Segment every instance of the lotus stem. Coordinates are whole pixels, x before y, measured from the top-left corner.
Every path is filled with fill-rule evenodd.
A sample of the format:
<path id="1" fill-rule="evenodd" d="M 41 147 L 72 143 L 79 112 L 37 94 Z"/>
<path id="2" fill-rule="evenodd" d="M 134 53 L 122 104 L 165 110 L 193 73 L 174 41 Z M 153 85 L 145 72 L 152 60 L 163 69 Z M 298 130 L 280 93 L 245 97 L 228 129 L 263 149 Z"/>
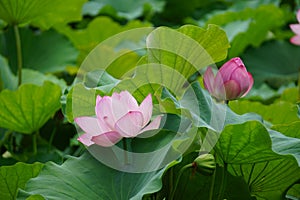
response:
<path id="1" fill-rule="evenodd" d="M 180 179 L 184 171 L 189 168 L 193 167 L 193 163 L 189 163 L 191 164 L 188 164 L 181 168 L 178 175 L 174 188 L 170 196 L 170 199 L 173 200 L 174 198 L 175 193 Z"/>
<path id="2" fill-rule="evenodd" d="M 1 148 L 6 142 L 9 138 L 10 136 L 13 132 L 9 130 L 7 131 L 6 131 L 3 138 L 0 142 L 0 150 Z"/>
<path id="3" fill-rule="evenodd" d="M 36 155 L 37 153 L 37 138 L 39 134 L 39 133 L 38 129 L 33 135 L 32 140 L 33 150 L 33 154 Z"/>
<path id="4" fill-rule="evenodd" d="M 209 200 L 213 200 L 213 195 L 215 182 L 216 174 L 216 169 L 213 173 L 212 180 L 209 193 Z"/>
<path id="5" fill-rule="evenodd" d="M 224 163 L 224 168 L 223 166 L 222 172 L 221 183 L 220 190 L 218 198 L 218 200 L 222 200 L 223 198 L 224 193 L 226 184 L 227 184 L 227 172 L 226 174 L 227 170 L 227 163 Z"/>
<path id="6" fill-rule="evenodd" d="M 17 60 L 18 74 L 18 86 L 20 86 L 22 82 L 22 64 L 23 66 L 22 55 L 21 42 L 20 35 L 18 25 L 14 25 L 14 30 L 16 45 Z"/>

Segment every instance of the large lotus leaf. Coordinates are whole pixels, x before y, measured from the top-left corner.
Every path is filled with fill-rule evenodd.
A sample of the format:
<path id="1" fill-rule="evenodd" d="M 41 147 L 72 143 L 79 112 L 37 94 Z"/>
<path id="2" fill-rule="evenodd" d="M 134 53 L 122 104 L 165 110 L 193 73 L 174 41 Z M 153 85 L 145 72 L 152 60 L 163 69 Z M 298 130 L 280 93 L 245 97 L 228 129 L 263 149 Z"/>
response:
<path id="1" fill-rule="evenodd" d="M 100 43 L 106 39 L 116 34 L 127 30 L 144 27 L 150 27 L 151 25 L 150 23 L 138 21 L 139 20 L 134 20 L 129 22 L 125 25 L 121 25 L 113 21 L 110 17 L 98 17 L 92 20 L 88 25 L 86 29 L 74 30 L 70 27 L 66 26 L 56 26 L 57 30 L 68 37 L 72 42 L 76 48 L 80 50 L 80 54 L 78 60 L 81 63 L 86 57 L 90 51 L 94 48 Z M 111 53 L 110 51 L 106 54 Z M 123 42 L 125 41 L 120 41 Z"/>
<path id="2" fill-rule="evenodd" d="M 44 1 L 36 0 L 2 0 L 0 3 L 0 18 L 7 22 L 8 24 L 13 25 L 21 25 L 30 23 L 35 26 L 39 27 L 43 29 L 48 29 L 53 25 L 59 23 L 66 23 L 74 21 L 79 21 L 81 18 L 81 9 L 86 0 L 67 0 L 63 1 L 57 0 L 42 0 Z"/>
<path id="3" fill-rule="evenodd" d="M 163 86 L 169 89 L 176 97 L 180 97 L 184 92 L 184 87 L 189 77 L 202 68 L 214 63 L 220 61 L 226 57 L 229 44 L 225 32 L 217 26 L 211 25 L 206 29 L 191 25 L 185 25 L 176 30 L 164 27 L 160 27 L 151 32 L 148 36 L 146 41 L 147 55 L 139 62 L 135 72 L 135 76 L 131 79 L 126 79 L 117 86 L 120 91 L 126 89 L 135 93 L 135 95 L 138 99 L 142 99 L 150 93 L 154 94 L 157 91 Z"/>
<path id="4" fill-rule="evenodd" d="M 78 158 L 71 157 L 60 166 L 53 163 L 47 163 L 37 178 L 32 179 L 28 182 L 24 191 L 20 193 L 19 199 L 26 199 L 28 196 L 37 194 L 42 196 L 46 199 L 110 199 L 139 200 L 146 194 L 150 194 L 159 190 L 162 186 L 161 179 L 164 171 L 173 163 L 173 159 L 169 157 L 173 153 L 172 149 L 172 138 L 178 136 L 184 140 L 176 140 L 177 144 L 181 145 L 186 142 L 185 135 L 166 130 L 163 130 L 156 134 L 156 130 L 146 132 L 139 138 L 127 139 L 127 146 L 129 151 L 124 155 L 124 152 L 118 150 L 122 144 L 120 141 L 113 149 L 92 145 L 89 149 L 90 153 L 86 152 Z M 166 127 L 176 131 L 186 131 L 187 127 L 178 126 L 181 117 L 173 115 L 167 123 Z M 113 169 L 112 167 L 116 168 L 118 166 L 131 172 L 126 172 Z M 128 158 L 129 163 L 124 166 L 124 156 Z M 92 154 L 105 162 L 100 162 L 90 155 Z M 150 137 L 144 138 L 140 138 L 145 136 L 150 132 Z M 54 186 L 49 188 L 49 182 Z M 188 140 L 194 140 L 191 136 Z M 178 152 L 175 159 L 179 157 Z M 103 160 L 105 156 L 108 160 Z"/>
<path id="5" fill-rule="evenodd" d="M 252 74 L 257 85 L 261 84 L 263 82 L 267 82 L 271 87 L 278 88 L 282 85 L 297 80 L 299 68 L 300 59 L 299 55 L 300 53 L 300 49 L 298 46 L 291 44 L 287 41 L 271 41 L 265 43 L 260 47 L 247 50 L 242 56 L 244 62 L 247 67 Z"/>
<path id="6" fill-rule="evenodd" d="M 66 66 L 75 64 L 78 52 L 73 46 L 71 42 L 67 40 L 64 36 L 52 30 L 40 33 L 35 33 L 27 28 L 22 28 L 20 31 L 21 42 L 23 63 L 23 68 L 28 68 L 37 70 L 44 73 L 51 72 L 59 72 L 65 70 Z M 10 27 L 2 36 L 2 40 L 3 44 L 0 47 L 1 53 L 8 58 L 11 69 L 16 75 L 17 67 L 17 60 L 15 40 L 14 34 L 12 29 Z"/>
<path id="7" fill-rule="evenodd" d="M 37 178 L 34 178 L 27 182 L 25 190 L 19 193 L 18 199 L 25 199 L 31 195 L 39 194 L 40 195 L 47 199 L 71 199 L 83 199 L 128 200 L 128 199 L 135 200 L 142 199 L 144 194 L 152 193 L 158 191 L 162 186 L 161 182 L 162 170 L 156 172 L 140 173 L 128 173 L 116 170 L 106 166 L 94 158 L 88 153 L 84 153 L 80 158 L 71 157 L 61 165 L 57 165 L 51 162 L 46 164 Z M 48 187 L 50 183 L 52 187 Z"/>
<path id="8" fill-rule="evenodd" d="M 277 136 L 273 134 L 270 137 L 270 134 L 262 124 L 254 121 L 251 121 L 243 124 L 233 125 L 229 125 L 225 128 L 220 137 L 216 146 L 216 150 L 224 162 L 228 164 L 228 169 L 231 174 L 237 176 L 243 176 L 249 187 L 251 194 L 257 197 L 257 199 L 276 199 L 280 200 L 285 194 L 286 190 L 300 178 L 300 168 L 294 157 L 287 155 L 280 155 L 282 152 L 278 149 L 273 150 L 276 146 L 281 145 L 279 140 L 272 138 Z M 285 147 L 290 149 L 293 153 L 297 153 L 297 148 L 293 149 L 295 144 L 286 141 Z"/>
<path id="9" fill-rule="evenodd" d="M 3 199 L 8 200 L 12 200 L 16 199 L 18 191 L 18 188 L 25 188 L 25 185 L 28 180 L 38 175 L 38 174 L 41 170 L 43 166 L 41 163 L 27 164 L 20 162 L 12 166 L 4 166 L 0 167 L 0 198 Z"/>
<path id="10" fill-rule="evenodd" d="M 188 78 L 195 72 L 209 65 L 222 60 L 226 58 L 229 45 L 225 32 L 218 26 L 214 25 L 209 25 L 207 29 L 204 29 L 197 26 L 189 25 L 185 25 L 176 30 L 164 27 L 157 28 L 152 32 L 149 35 L 147 39 L 147 44 L 148 54 L 146 59 L 148 63 L 158 63 L 163 64 L 180 72 L 184 77 Z"/>
<path id="11" fill-rule="evenodd" d="M 259 102 L 243 101 L 231 101 L 229 104 L 231 109 L 237 113 L 242 114 L 246 113 L 253 112 L 260 114 L 264 119 L 265 120 L 272 123 L 273 124 L 285 124 L 300 120 L 297 115 L 298 110 L 297 106 L 291 103 L 283 101 L 279 101 L 269 105 L 264 105 Z"/>
<path id="12" fill-rule="evenodd" d="M 231 40 L 231 47 L 229 51 L 229 57 L 239 56 L 248 46 L 259 46 L 262 42 L 266 40 L 268 35 L 269 31 L 279 27 L 283 25 L 285 21 L 284 13 L 281 9 L 274 5 L 262 5 L 257 8 L 247 8 L 241 11 L 236 11 L 232 10 L 221 13 L 218 13 L 209 18 L 206 22 L 206 24 L 216 24 L 222 26 L 225 30 Z"/>
<path id="13" fill-rule="evenodd" d="M 248 185 L 250 189 L 250 193 L 254 196 L 259 200 L 268 199 L 281 200 L 285 195 L 286 190 L 291 186 L 299 179 L 300 169 L 292 160 L 284 159 L 279 159 L 277 160 L 268 161 L 257 163 L 246 164 L 240 165 L 241 164 L 234 165 L 236 164 L 229 165 L 229 170 L 233 175 L 238 176 L 243 176 Z"/>
<path id="14" fill-rule="evenodd" d="M 138 17 L 142 16 L 145 10 L 146 6 L 148 6 L 150 10 L 147 11 L 157 12 L 161 11 L 165 3 L 163 0 L 142 0 L 138 1 L 132 0 L 127 1 L 121 0 L 116 0 L 112 1 L 108 0 L 93 0 L 91 1 L 86 3 L 83 8 L 83 14 L 97 15 L 102 10 L 107 10 L 108 5 L 109 6 L 113 8 L 115 10 L 118 17 L 123 17 L 130 20 L 134 19 Z"/>
<path id="15" fill-rule="evenodd" d="M 278 155 L 272 151 L 272 144 L 270 136 L 264 126 L 259 123 L 254 121 L 250 121 L 243 124 L 234 125 L 230 125 L 226 126 L 220 137 L 216 146 L 219 154 L 224 162 L 231 164 L 243 164 L 261 162 L 267 160 L 277 159 Z M 279 158 L 283 158 L 280 155 Z"/>
<path id="16" fill-rule="evenodd" d="M 60 86 L 54 84 L 50 82 L 44 82 L 43 86 L 39 86 L 30 84 L 25 84 L 20 86 L 17 91 L 13 91 L 5 90 L 0 93 L 0 127 L 9 129 L 15 131 L 28 134 L 32 133 L 37 130 L 46 123 L 49 118 L 54 115 L 56 111 L 60 108 L 60 104 L 61 90 Z"/>

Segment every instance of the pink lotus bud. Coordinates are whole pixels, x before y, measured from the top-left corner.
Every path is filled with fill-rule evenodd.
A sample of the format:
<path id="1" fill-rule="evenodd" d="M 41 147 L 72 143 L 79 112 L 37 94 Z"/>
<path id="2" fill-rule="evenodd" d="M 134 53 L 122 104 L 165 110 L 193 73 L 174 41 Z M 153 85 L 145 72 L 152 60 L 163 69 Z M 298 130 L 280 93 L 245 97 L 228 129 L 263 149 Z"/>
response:
<path id="1" fill-rule="evenodd" d="M 85 133 L 78 138 L 80 142 L 88 146 L 95 144 L 106 147 L 114 145 L 124 137 L 128 138 L 131 137 L 135 137 L 143 132 L 159 128 L 162 115 L 157 117 L 149 124 L 152 114 L 153 105 L 152 102 L 152 98 L 150 94 L 146 97 L 140 105 L 139 105 L 134 97 L 127 91 L 123 91 L 119 93 L 115 93 L 111 96 L 97 97 L 95 109 L 96 117 L 91 117 L 85 116 L 76 118 L 75 121 Z"/>
<path id="2" fill-rule="evenodd" d="M 297 16 L 298 24 L 290 24 L 290 27 L 291 29 L 296 35 L 291 38 L 290 41 L 292 43 L 296 45 L 300 45 L 300 8 L 297 13 Z"/>
<path id="3" fill-rule="evenodd" d="M 251 74 L 247 71 L 245 66 L 240 58 L 236 57 L 237 58 L 233 58 L 224 64 L 217 73 L 216 77 L 215 77 L 211 67 L 208 68 L 204 74 L 203 78 L 205 87 L 209 92 L 214 97 L 219 100 L 231 100 L 239 98 L 245 96 L 249 92 L 252 87 L 253 83 L 253 79 Z"/>

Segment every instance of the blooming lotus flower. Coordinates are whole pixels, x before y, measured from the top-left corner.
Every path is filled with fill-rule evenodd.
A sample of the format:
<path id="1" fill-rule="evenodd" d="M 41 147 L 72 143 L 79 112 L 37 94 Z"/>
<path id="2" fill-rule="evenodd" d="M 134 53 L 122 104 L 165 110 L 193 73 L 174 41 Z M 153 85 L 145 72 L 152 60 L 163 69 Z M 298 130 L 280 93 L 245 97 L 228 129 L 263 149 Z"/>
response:
<path id="1" fill-rule="evenodd" d="M 297 13 L 297 16 L 298 24 L 290 24 L 290 27 L 291 29 L 296 35 L 290 39 L 290 42 L 296 45 L 300 45 L 300 8 Z"/>
<path id="2" fill-rule="evenodd" d="M 247 71 L 245 66 L 240 58 L 236 57 L 237 58 L 233 58 L 224 64 L 219 70 L 215 77 L 211 67 L 208 68 L 204 74 L 203 78 L 205 87 L 209 92 L 214 97 L 219 100 L 231 100 L 239 98 L 245 96 L 249 92 L 252 87 L 253 83 L 253 79 L 251 74 Z"/>
<path id="3" fill-rule="evenodd" d="M 140 105 L 139 105 L 134 97 L 127 91 L 123 91 L 119 93 L 113 93 L 112 96 L 97 96 L 95 109 L 96 117 L 91 117 L 85 116 L 76 118 L 75 121 L 85 133 L 78 138 L 80 142 L 88 146 L 95 144 L 106 147 L 114 145 L 124 137 L 127 138 L 135 137 L 143 132 L 159 128 L 162 116 L 157 117 L 149 124 L 152 114 L 153 107 L 151 93 L 146 97 Z"/>

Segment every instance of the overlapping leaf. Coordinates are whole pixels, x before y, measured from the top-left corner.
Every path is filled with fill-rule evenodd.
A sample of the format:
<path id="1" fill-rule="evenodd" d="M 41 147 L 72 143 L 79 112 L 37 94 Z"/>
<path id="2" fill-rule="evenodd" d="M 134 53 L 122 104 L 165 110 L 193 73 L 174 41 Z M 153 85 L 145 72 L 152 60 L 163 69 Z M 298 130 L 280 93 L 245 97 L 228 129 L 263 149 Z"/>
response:
<path id="1" fill-rule="evenodd" d="M 181 27 L 177 30 L 164 27 L 157 28 L 148 35 L 147 40 L 147 48 L 148 54 L 138 63 L 138 67 L 136 69 L 134 78 L 122 81 L 117 87 L 120 91 L 126 88 L 130 91 L 135 91 L 135 94 L 138 99 L 142 99 L 149 93 L 155 93 L 162 86 L 167 88 L 178 97 L 182 95 L 184 91 L 183 87 L 190 76 L 202 68 L 219 61 L 226 57 L 229 44 L 224 31 L 217 26 L 212 25 L 205 29 L 195 26 L 187 25 Z"/>
<path id="2" fill-rule="evenodd" d="M 4 57 L 0 55 L 0 88 L 0 92 L 3 89 L 14 89 L 16 86 L 17 82 L 17 78 L 11 71 L 11 70 L 8 65 L 7 61 Z"/>

